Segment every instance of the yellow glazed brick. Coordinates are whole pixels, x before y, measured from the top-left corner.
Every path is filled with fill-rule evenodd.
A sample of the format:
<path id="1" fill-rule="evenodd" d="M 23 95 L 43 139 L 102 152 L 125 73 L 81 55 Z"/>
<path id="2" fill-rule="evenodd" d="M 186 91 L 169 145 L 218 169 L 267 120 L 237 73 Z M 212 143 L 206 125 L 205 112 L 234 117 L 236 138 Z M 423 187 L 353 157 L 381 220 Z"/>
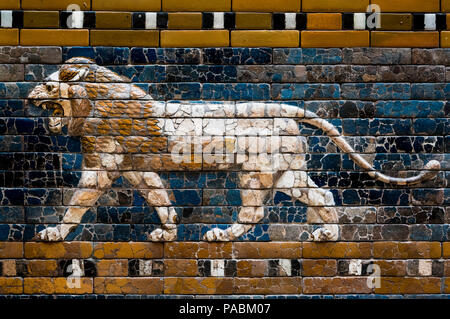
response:
<path id="1" fill-rule="evenodd" d="M 446 12 L 450 12 L 450 0 L 441 0 L 441 11 Z"/>
<path id="2" fill-rule="evenodd" d="M 96 12 L 96 29 L 131 29 L 131 14 L 123 12 L 103 12 L 99 11 L 101 12 Z"/>
<path id="3" fill-rule="evenodd" d="M 23 293 L 23 286 L 22 279 L 20 278 L 0 277 L 0 294 L 19 294 Z"/>
<path id="4" fill-rule="evenodd" d="M 392 31 L 392 32 L 375 31 L 371 33 L 371 45 L 374 47 L 439 47 L 439 32 L 416 32 L 418 31 L 410 32 L 398 32 Z"/>
<path id="5" fill-rule="evenodd" d="M 238 12 L 235 17 L 236 21 L 236 29 L 272 29 L 272 15 L 269 13 L 258 13 Z"/>
<path id="6" fill-rule="evenodd" d="M 447 294 L 450 293 L 450 278 L 445 278 L 444 285 L 444 290 L 443 292 Z"/>
<path id="7" fill-rule="evenodd" d="M 440 5 L 439 0 L 377 0 L 372 2 L 380 6 L 382 12 L 440 12 Z"/>
<path id="8" fill-rule="evenodd" d="M 163 282 L 161 278 L 129 278 L 125 277 L 119 278 L 112 278 L 96 277 L 94 280 L 94 293 L 103 294 L 161 294 L 163 290 Z"/>
<path id="9" fill-rule="evenodd" d="M 450 242 L 444 242 L 443 245 L 443 256 L 441 257 L 446 258 L 450 258 Z"/>
<path id="10" fill-rule="evenodd" d="M 441 34 L 441 47 L 445 48 L 449 48 L 450 46 L 450 31 L 442 31 Z"/>
<path id="11" fill-rule="evenodd" d="M 299 43 L 299 31 L 294 30 L 282 31 L 260 30 L 256 31 L 231 31 L 231 46 L 236 47 L 298 47 Z"/>
<path id="12" fill-rule="evenodd" d="M 118 258 L 129 258 L 127 259 L 142 258 L 146 259 L 155 258 L 163 258 L 163 244 L 159 243 L 143 242 L 117 243 L 107 242 L 105 243 L 95 243 L 93 256 L 96 258 L 102 259 L 103 258 L 111 259 Z"/>
<path id="13" fill-rule="evenodd" d="M 22 258 L 23 256 L 23 243 L 19 242 L 0 242 L 0 258 Z"/>
<path id="14" fill-rule="evenodd" d="M 210 12 L 219 11 L 231 11 L 231 0 L 191 0 L 187 1 L 183 0 L 162 0 L 162 11 L 206 11 Z M 109 1 L 111 0 L 104 0 Z"/>
<path id="15" fill-rule="evenodd" d="M 40 46 L 51 45 L 74 46 L 85 46 L 89 45 L 89 30 L 62 30 L 40 29 L 22 29 L 20 32 L 20 45 L 35 45 Z"/>
<path id="16" fill-rule="evenodd" d="M 308 13 L 307 16 L 307 29 L 312 30 L 338 30 L 342 29 L 342 15 L 338 13 Z"/>
<path id="17" fill-rule="evenodd" d="M 20 0 L 2 0 L 1 3 L 1 8 L 4 9 L 20 9 Z"/>
<path id="18" fill-rule="evenodd" d="M 160 11 L 161 7 L 161 0 L 134 0 L 130 1 L 116 0 L 115 1 L 111 0 L 92 0 L 92 10 L 103 10 L 108 11 L 106 10 L 115 11 Z"/>
<path id="19" fill-rule="evenodd" d="M 216 259 L 218 258 L 223 259 L 228 258 L 232 258 L 232 243 L 217 243 L 195 242 L 168 242 L 164 244 L 164 258 L 173 258 L 178 259 L 185 258 Z"/>
<path id="20" fill-rule="evenodd" d="M 171 277 L 165 278 L 164 285 L 164 294 L 221 294 L 219 295 L 232 294 L 233 292 L 233 278 L 216 278 L 212 277 L 202 278 L 192 278 L 180 277 L 176 278 Z"/>
<path id="21" fill-rule="evenodd" d="M 5 276 L 12 277 L 17 275 L 16 262 L 16 261 L 12 259 L 2 260 L 2 275 Z"/>
<path id="22" fill-rule="evenodd" d="M 201 29 L 202 27 L 202 14 L 200 13 L 169 13 L 168 16 L 168 28 L 171 29 Z"/>
<path id="23" fill-rule="evenodd" d="M 96 265 L 97 272 L 97 276 L 104 277 L 118 277 L 127 276 L 128 274 L 128 260 L 115 259 L 113 260 L 109 259 L 105 259 L 103 260 L 99 260 Z"/>
<path id="24" fill-rule="evenodd" d="M 441 278 L 425 277 L 416 278 L 398 277 L 381 277 L 380 287 L 375 289 L 375 293 L 382 294 L 437 294 L 441 292 Z"/>
<path id="25" fill-rule="evenodd" d="M 301 0 L 275 0 L 277 1 L 271 0 L 233 0 L 233 11 L 242 11 L 253 12 L 251 11 L 260 12 L 299 12 L 301 5 Z"/>
<path id="26" fill-rule="evenodd" d="M 447 30 L 450 30 L 450 14 L 446 14 L 446 22 Z"/>
<path id="27" fill-rule="evenodd" d="M 346 258 L 350 259 L 361 258 L 370 258 L 372 255 L 372 243 L 364 242 L 326 242 L 322 243 L 308 242 L 303 242 L 303 258 Z"/>
<path id="28" fill-rule="evenodd" d="M 59 242 L 55 243 L 33 242 L 26 242 L 25 245 L 25 258 L 47 258 L 45 259 L 60 258 L 68 259 L 77 258 L 81 259 L 84 258 L 89 258 L 92 254 L 93 249 L 91 243 L 87 242 Z"/>
<path id="29" fill-rule="evenodd" d="M 376 30 L 388 30 L 395 31 L 397 30 L 408 31 L 412 30 L 412 15 L 410 14 L 403 14 L 387 13 L 385 14 L 381 14 L 380 18 L 381 24 L 381 28 L 380 28 Z"/>
<path id="30" fill-rule="evenodd" d="M 28 10 L 30 9 L 63 10 L 67 10 L 70 5 L 76 5 L 82 10 L 90 10 L 91 6 L 91 0 L 57 0 L 59 1 L 51 0 L 22 0 L 22 9 Z"/>
<path id="31" fill-rule="evenodd" d="M 24 278 L 24 293 L 27 294 L 87 294 L 93 292 L 93 282 L 92 278 L 79 278 L 79 287 L 76 286 L 72 288 L 74 286 L 69 287 L 67 278 L 63 277 L 47 278 L 36 277 L 34 278 Z"/>
<path id="32" fill-rule="evenodd" d="M 19 43 L 19 30 L 17 29 L 2 29 L 4 30 L 0 30 L 0 45 L 18 45 Z"/>
<path id="33" fill-rule="evenodd" d="M 59 11 L 24 11 L 23 24 L 24 22 L 24 28 L 59 28 Z"/>
<path id="34" fill-rule="evenodd" d="M 90 45 L 93 46 L 143 46 L 154 47 L 159 45 L 159 32 L 152 30 L 91 30 Z"/>
<path id="35" fill-rule="evenodd" d="M 188 31 L 184 30 L 180 31 L 176 30 L 165 30 L 161 32 L 161 47 L 220 47 L 229 46 L 229 32 L 226 30 L 200 30 Z"/>
<path id="36" fill-rule="evenodd" d="M 302 248 L 301 243 L 287 242 L 254 242 L 250 243 L 244 242 L 235 242 L 233 245 L 233 254 L 235 258 L 242 259 L 273 259 L 277 258 L 292 259 L 300 258 L 302 255 Z"/>
<path id="37" fill-rule="evenodd" d="M 309 48 L 318 47 L 369 47 L 369 31 L 302 31 L 301 36 L 301 46 Z"/>
<path id="38" fill-rule="evenodd" d="M 388 259 L 420 259 L 441 258 L 441 244 L 438 242 L 376 242 L 373 244 L 374 250 L 373 258 Z"/>
<path id="39" fill-rule="evenodd" d="M 367 7 L 369 4 L 369 0 L 308 0 L 302 0 L 302 11 L 305 12 L 365 12 Z"/>

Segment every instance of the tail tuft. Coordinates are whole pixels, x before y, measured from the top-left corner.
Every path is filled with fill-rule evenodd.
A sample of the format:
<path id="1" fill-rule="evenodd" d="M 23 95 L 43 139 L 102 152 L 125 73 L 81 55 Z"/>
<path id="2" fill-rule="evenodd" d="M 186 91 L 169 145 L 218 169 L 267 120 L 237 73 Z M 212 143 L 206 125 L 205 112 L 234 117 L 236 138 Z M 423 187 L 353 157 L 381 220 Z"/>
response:
<path id="1" fill-rule="evenodd" d="M 439 162 L 435 160 L 432 160 L 430 161 L 426 164 L 424 168 L 427 170 L 440 170 L 441 168 L 441 166 Z"/>

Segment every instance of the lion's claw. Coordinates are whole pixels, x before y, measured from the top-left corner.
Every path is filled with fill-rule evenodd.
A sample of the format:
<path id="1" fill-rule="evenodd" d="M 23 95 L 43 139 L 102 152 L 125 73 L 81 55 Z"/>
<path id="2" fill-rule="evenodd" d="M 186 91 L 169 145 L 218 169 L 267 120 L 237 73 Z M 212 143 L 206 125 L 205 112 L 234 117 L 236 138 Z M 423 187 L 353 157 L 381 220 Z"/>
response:
<path id="1" fill-rule="evenodd" d="M 176 225 L 167 225 L 167 224 L 162 226 L 162 228 L 155 229 L 149 236 L 150 241 L 158 241 L 156 242 L 165 241 L 175 241 L 177 237 L 177 230 Z"/>
<path id="2" fill-rule="evenodd" d="M 57 226 L 55 227 L 49 227 L 41 231 L 35 235 L 34 240 L 49 241 L 60 241 L 64 240 L 59 227 Z"/>
<path id="3" fill-rule="evenodd" d="M 207 231 L 203 237 L 203 240 L 210 241 L 208 242 L 219 241 L 230 241 L 229 234 L 224 230 L 218 228 L 214 228 L 214 229 Z"/>

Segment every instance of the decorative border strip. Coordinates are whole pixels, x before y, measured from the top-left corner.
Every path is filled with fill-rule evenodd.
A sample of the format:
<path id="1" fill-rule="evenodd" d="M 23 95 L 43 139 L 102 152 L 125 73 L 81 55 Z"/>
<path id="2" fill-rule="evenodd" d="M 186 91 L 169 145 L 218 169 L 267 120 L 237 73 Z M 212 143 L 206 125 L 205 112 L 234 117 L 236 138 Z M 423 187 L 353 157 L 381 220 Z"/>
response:
<path id="1" fill-rule="evenodd" d="M 61 29 L 97 29 L 96 18 L 97 12 L 93 11 L 59 11 L 59 24 Z M 147 30 L 168 29 L 169 25 L 169 13 L 165 12 L 132 12 L 131 30 Z M 267 13 L 271 14 L 272 28 L 262 29 L 260 30 L 307 30 L 308 13 Z M 412 13 L 413 20 L 412 27 L 412 31 L 439 31 L 447 29 L 447 13 Z M 236 29 L 236 12 L 201 12 L 201 29 L 214 29 L 218 30 L 225 29 Z M 377 30 L 376 26 L 372 27 L 367 25 L 367 21 L 371 13 L 338 13 L 342 15 L 342 30 Z M 24 28 L 24 11 L 20 10 L 0 10 L 0 28 Z"/>

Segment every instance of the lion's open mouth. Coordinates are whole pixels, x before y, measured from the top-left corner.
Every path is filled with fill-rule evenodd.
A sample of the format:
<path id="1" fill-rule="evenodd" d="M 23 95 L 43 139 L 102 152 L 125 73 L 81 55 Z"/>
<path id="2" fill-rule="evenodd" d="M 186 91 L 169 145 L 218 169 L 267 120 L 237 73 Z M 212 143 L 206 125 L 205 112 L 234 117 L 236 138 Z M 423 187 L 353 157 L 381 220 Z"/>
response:
<path id="1" fill-rule="evenodd" d="M 45 110 L 49 110 L 53 109 L 54 110 L 52 116 L 64 116 L 64 110 L 60 103 L 57 102 L 53 100 L 44 100 L 36 101 L 37 100 L 33 101 L 36 106 L 40 107 Z"/>

